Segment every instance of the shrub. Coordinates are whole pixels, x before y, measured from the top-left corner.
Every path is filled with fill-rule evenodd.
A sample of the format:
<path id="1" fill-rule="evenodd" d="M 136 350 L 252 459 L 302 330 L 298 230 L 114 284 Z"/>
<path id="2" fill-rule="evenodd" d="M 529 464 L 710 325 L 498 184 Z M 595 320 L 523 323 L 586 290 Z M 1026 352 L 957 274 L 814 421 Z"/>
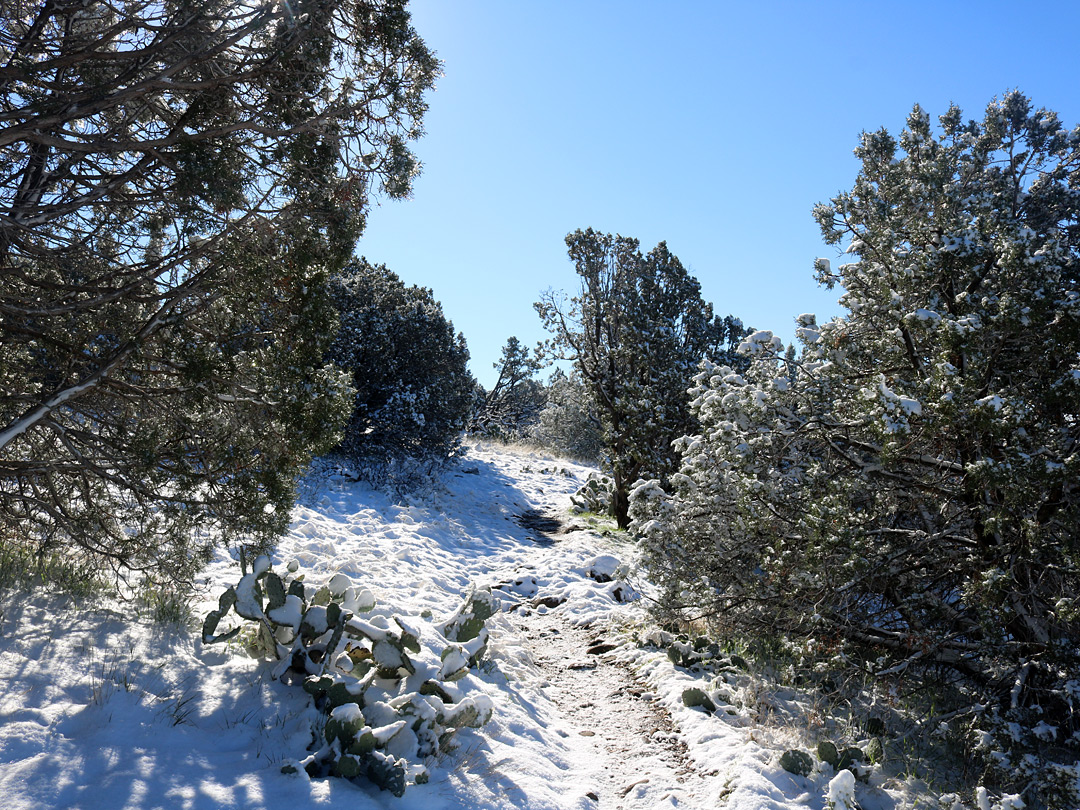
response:
<path id="1" fill-rule="evenodd" d="M 864 134 L 856 153 L 863 163 L 854 189 L 815 209 L 825 237 L 857 259 L 834 272 L 826 259 L 816 262 L 821 281 L 842 284 L 847 315 L 820 326 L 812 315 L 799 316 L 802 357 L 784 357 L 782 342 L 767 331 L 752 334 L 739 349 L 750 362 L 745 370 L 705 364 L 695 381 L 692 407 L 702 431 L 681 440 L 682 467 L 665 491 L 654 481 L 637 487 L 632 514 L 672 606 L 684 605 L 750 633 L 778 633 L 883 676 L 942 677 L 967 698 L 959 713 L 968 723 L 972 759 L 984 769 L 981 779 L 996 790 L 1021 792 L 1030 808 L 1076 806 L 1080 799 L 1074 772 L 1080 756 L 1080 642 L 1076 595 L 1080 588 L 1080 361 L 1080 212 L 1080 129 L 1066 130 L 1052 111 L 1036 110 L 1017 92 L 988 106 L 983 122 L 965 121 L 955 107 L 940 118 L 940 135 L 917 106 L 898 142 L 885 131 Z"/>
<path id="2" fill-rule="evenodd" d="M 330 360 L 350 373 L 355 392 L 352 414 L 337 451 L 350 458 L 438 455 L 447 457 L 457 448 L 473 404 L 474 382 L 467 369 L 468 352 L 463 335 L 456 333 L 429 289 L 406 285 L 384 265 L 371 265 L 364 259 L 352 260 L 331 282 L 331 295 L 340 314 L 340 325 L 329 353 Z"/>
<path id="3" fill-rule="evenodd" d="M 566 456 L 598 464 L 602 457 L 604 448 L 603 437 L 599 417 L 579 374 L 574 370 L 568 375 L 558 368 L 552 375 L 545 388 L 546 402 L 538 412 L 535 423 L 530 426 L 524 435 L 527 440 Z"/>

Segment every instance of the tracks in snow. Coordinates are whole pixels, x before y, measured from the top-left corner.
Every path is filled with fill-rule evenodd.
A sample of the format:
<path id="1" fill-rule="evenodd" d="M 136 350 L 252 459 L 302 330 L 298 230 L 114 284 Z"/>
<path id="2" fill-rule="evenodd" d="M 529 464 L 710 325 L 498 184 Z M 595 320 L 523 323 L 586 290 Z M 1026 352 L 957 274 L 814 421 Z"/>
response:
<path id="1" fill-rule="evenodd" d="M 685 746 L 675 735 L 669 715 L 621 661 L 608 653 L 615 645 L 608 644 L 602 628 L 575 626 L 562 620 L 559 611 L 532 610 L 525 606 L 509 615 L 534 661 L 546 676 L 545 694 L 556 706 L 565 724 L 568 744 L 577 756 L 582 772 L 581 794 L 603 810 L 630 810 L 634 808 L 679 807 L 697 793 L 701 780 L 690 765 Z"/>

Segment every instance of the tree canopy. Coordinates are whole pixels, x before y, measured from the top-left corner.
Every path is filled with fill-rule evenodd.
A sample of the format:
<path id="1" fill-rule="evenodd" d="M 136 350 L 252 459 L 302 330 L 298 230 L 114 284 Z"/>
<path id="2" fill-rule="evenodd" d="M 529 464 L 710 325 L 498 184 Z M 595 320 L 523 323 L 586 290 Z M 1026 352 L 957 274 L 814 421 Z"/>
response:
<path id="1" fill-rule="evenodd" d="M 492 365 L 498 373 L 495 382 L 490 390 L 480 392 L 476 408 L 470 423 L 470 431 L 500 437 L 521 437 L 536 420 L 539 412 L 545 403 L 545 388 L 534 376 L 544 365 L 537 352 L 531 352 L 514 336 L 510 336 L 502 350 L 500 360 Z"/>
<path id="2" fill-rule="evenodd" d="M 621 528 L 628 525 L 627 509 L 630 486 L 641 476 L 663 476 L 674 470 L 676 458 L 670 442 L 690 429 L 691 421 L 686 390 L 702 358 L 728 356 L 743 328 L 737 319 L 714 316 L 712 306 L 701 299 L 700 286 L 663 242 L 647 254 L 642 254 L 636 239 L 589 230 L 570 233 L 565 240 L 581 284 L 578 294 L 568 300 L 549 290 L 535 306 L 545 326 L 554 336 L 550 346 L 557 357 L 573 361 L 597 409 L 603 427 L 607 458 L 615 484 L 613 512 Z"/>
<path id="3" fill-rule="evenodd" d="M 333 442 L 347 385 L 338 372 L 320 366 L 333 315 L 323 290 L 326 274 L 346 261 L 363 226 L 370 191 L 405 196 L 417 165 L 406 144 L 420 135 L 425 93 L 433 84 L 439 64 L 411 28 L 403 0 L 295 0 L 289 3 L 239 3 L 234 0 L 124 0 L 112 3 L 12 2 L 0 21 L 0 468 L 0 521 L 5 539 L 49 549 L 76 546 L 123 569 L 154 569 L 163 576 L 188 577 L 220 533 L 227 541 L 263 543 L 285 528 L 295 472 L 309 455 Z"/>
<path id="4" fill-rule="evenodd" d="M 373 265 L 362 259 L 352 261 L 331 280 L 332 298 L 340 313 L 340 325 L 327 357 L 349 373 L 354 390 L 351 415 L 339 451 L 353 458 L 392 458 L 398 456 L 448 456 L 457 448 L 472 410 L 475 383 L 467 368 L 469 355 L 463 335 L 456 333 L 429 289 L 407 285 L 384 265 Z"/>
<path id="5" fill-rule="evenodd" d="M 957 715 L 973 736 L 966 739 L 988 782 L 1022 792 L 1030 807 L 1074 806 L 1078 798 L 1064 763 L 1076 761 L 1080 715 L 1076 700 L 1080 561 L 1080 128 L 1067 130 L 1056 116 L 1014 91 L 990 104 L 981 122 L 965 121 L 955 106 L 939 118 L 940 129 L 916 106 L 898 140 L 883 131 L 864 134 L 856 153 L 862 164 L 853 189 L 814 209 L 825 238 L 855 258 L 835 271 L 826 259 L 816 262 L 820 281 L 843 285 L 846 315 L 820 326 L 810 314 L 799 317 L 802 357 L 784 359 L 782 343 L 770 333 L 755 333 L 739 349 L 751 362 L 745 371 L 710 365 L 696 379 L 693 408 L 702 430 L 682 440 L 683 465 L 668 492 L 648 483 L 635 494 L 634 515 L 656 569 L 666 577 L 670 602 L 749 632 L 781 632 L 821 659 L 837 655 L 873 674 L 941 674 L 969 698 Z M 1052 734 L 1039 724 L 1053 716 Z"/>

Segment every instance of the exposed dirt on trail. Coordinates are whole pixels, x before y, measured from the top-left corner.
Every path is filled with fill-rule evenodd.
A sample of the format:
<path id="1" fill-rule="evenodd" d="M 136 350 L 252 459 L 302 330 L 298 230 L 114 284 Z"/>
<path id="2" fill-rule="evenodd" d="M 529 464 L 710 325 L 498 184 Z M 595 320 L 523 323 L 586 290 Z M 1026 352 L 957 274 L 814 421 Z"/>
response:
<path id="1" fill-rule="evenodd" d="M 517 627 L 534 662 L 548 676 L 544 691 L 562 715 L 572 737 L 566 742 L 574 748 L 586 775 L 581 792 L 604 810 L 629 810 L 633 808 L 679 807 L 686 798 L 697 793 L 701 780 L 689 764 L 686 749 L 674 732 L 670 716 L 612 651 L 618 648 L 600 626 L 580 627 L 564 621 L 557 608 L 549 609 L 538 601 L 535 608 L 526 603 L 509 615 L 510 621 Z"/>
<path id="2" fill-rule="evenodd" d="M 557 517 L 553 517 L 535 509 L 527 509 L 516 518 L 516 522 L 531 533 L 530 540 L 543 545 L 551 545 L 554 541 L 553 535 L 563 530 L 563 524 Z"/>

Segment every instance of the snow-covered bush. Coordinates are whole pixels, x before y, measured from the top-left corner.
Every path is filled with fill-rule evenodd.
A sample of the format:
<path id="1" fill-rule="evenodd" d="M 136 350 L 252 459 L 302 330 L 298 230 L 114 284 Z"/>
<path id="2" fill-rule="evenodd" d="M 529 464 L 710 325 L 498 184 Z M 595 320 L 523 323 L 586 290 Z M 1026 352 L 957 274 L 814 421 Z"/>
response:
<path id="1" fill-rule="evenodd" d="M 490 591 L 471 589 L 460 609 L 431 632 L 442 651 L 438 662 L 412 659 L 422 653 L 422 632 L 405 619 L 374 614 L 375 600 L 370 590 L 355 586 L 347 576 L 338 573 L 323 587 L 307 586 L 294 561 L 283 578 L 273 571 L 268 558 L 262 555 L 236 585 L 227 589 L 204 621 L 202 639 L 205 644 L 224 642 L 241 634 L 243 624 L 220 633 L 221 622 L 232 612 L 255 625 L 248 647 L 253 653 L 271 655 L 279 661 L 273 676 L 302 684 L 322 714 L 326 725 L 316 731 L 316 749 L 305 758 L 281 769 L 288 773 L 304 769 L 311 777 L 334 776 L 350 779 L 369 779 L 400 797 L 408 783 L 427 782 L 426 764 L 453 746 L 454 732 L 463 727 L 479 728 L 491 718 L 492 704 L 486 695 L 464 696 L 455 684 L 482 658 L 489 638 L 484 623 L 497 610 Z"/>
<path id="2" fill-rule="evenodd" d="M 341 322 L 327 358 L 350 373 L 355 392 L 353 411 L 338 451 L 351 458 L 392 458 L 398 456 L 448 456 L 458 446 L 473 405 L 474 381 L 467 369 L 468 353 L 463 335 L 456 333 L 429 289 L 406 285 L 383 265 L 372 265 L 363 259 L 353 260 L 331 280 L 331 294 Z"/>
<path id="3" fill-rule="evenodd" d="M 569 375 L 557 368 L 545 386 L 545 403 L 533 423 L 524 434 L 526 440 L 565 456 L 598 464 L 602 458 L 604 446 L 600 421 L 597 411 L 591 400 L 578 372 L 572 371 Z"/>
<path id="4" fill-rule="evenodd" d="M 969 725 L 970 755 L 984 768 L 980 778 L 997 790 L 1020 793 L 1031 808 L 1080 805 L 1076 771 L 1080 750 L 1080 631 L 1076 610 L 1080 576 L 1080 177 L 1080 129 L 1066 130 L 1054 113 L 1035 109 L 1017 92 L 989 105 L 983 122 L 965 122 L 955 107 L 942 116 L 940 134 L 917 106 L 898 142 L 883 131 L 865 134 L 857 151 L 863 165 L 853 190 L 815 209 L 826 239 L 856 258 L 834 272 L 827 259 L 816 262 L 819 280 L 842 284 L 847 315 L 825 324 L 799 316 L 800 357 L 785 356 L 781 341 L 767 331 L 750 335 L 739 349 L 750 363 L 744 371 L 705 363 L 694 383 L 692 408 L 702 430 L 679 441 L 683 465 L 665 490 L 655 481 L 638 485 L 630 512 L 673 611 L 686 606 L 744 632 L 797 639 L 805 653 L 878 676 L 939 677 L 962 697 L 956 709 Z"/>

